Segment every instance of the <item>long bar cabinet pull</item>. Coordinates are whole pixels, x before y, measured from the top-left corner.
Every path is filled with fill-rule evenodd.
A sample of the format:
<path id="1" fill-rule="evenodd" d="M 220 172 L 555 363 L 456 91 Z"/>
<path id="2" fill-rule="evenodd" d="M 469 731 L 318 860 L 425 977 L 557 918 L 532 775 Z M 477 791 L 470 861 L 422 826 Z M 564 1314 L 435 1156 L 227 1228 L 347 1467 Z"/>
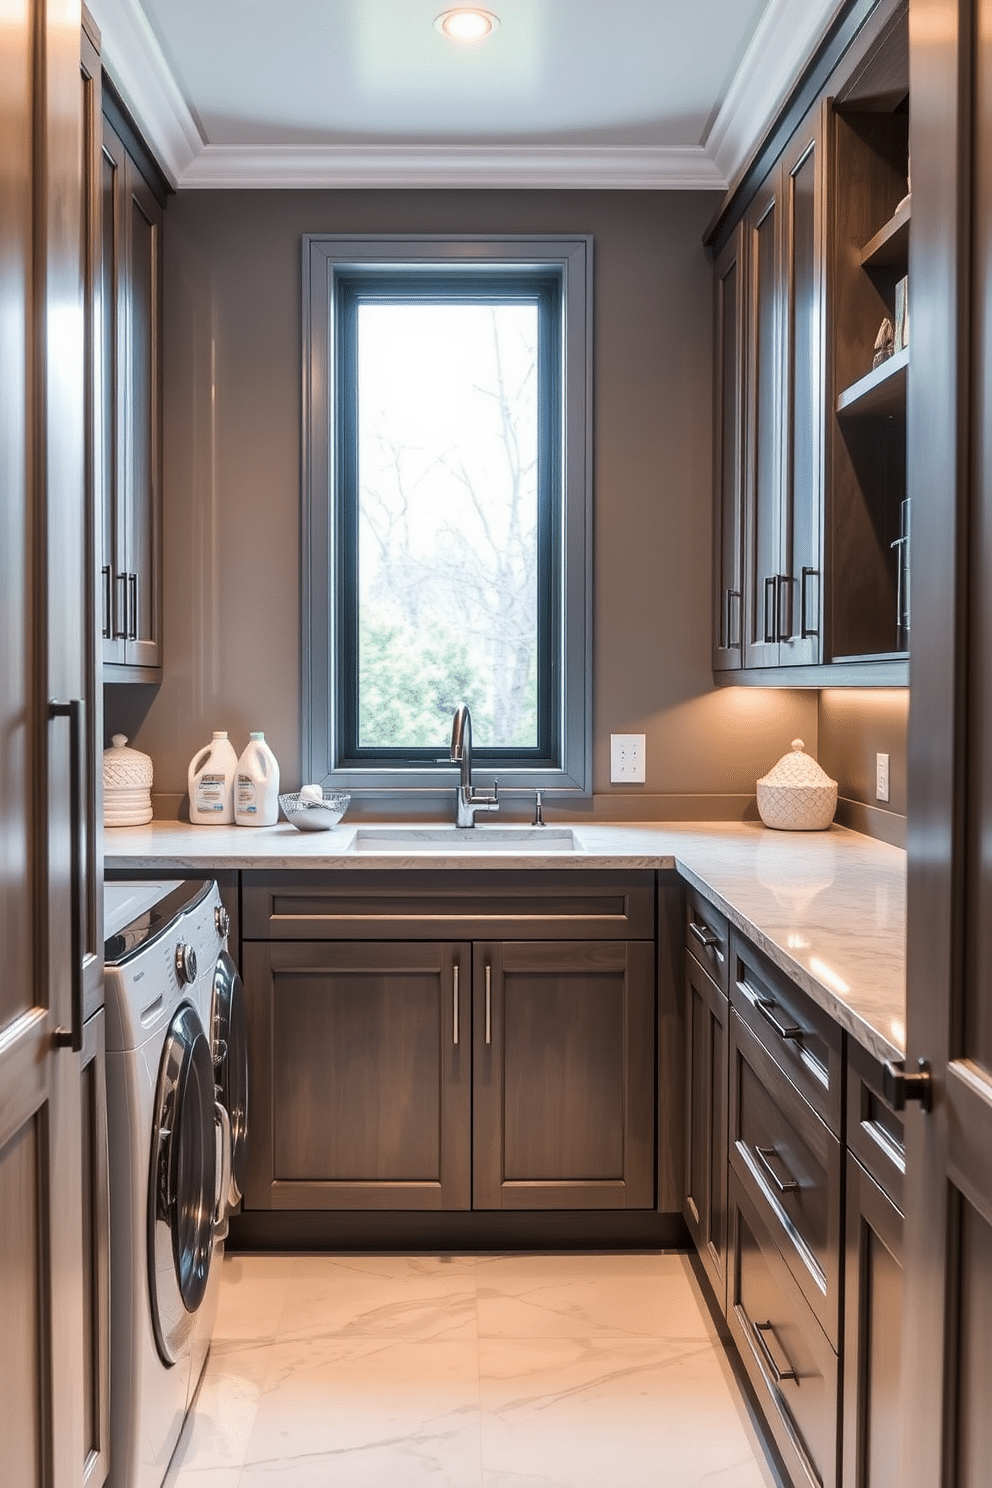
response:
<path id="1" fill-rule="evenodd" d="M 725 626 L 725 644 L 728 649 L 736 649 L 742 644 L 741 635 L 741 591 L 729 587 L 726 591 Z M 736 627 L 732 621 L 736 618 Z"/>
<path id="2" fill-rule="evenodd" d="M 801 1189 L 801 1184 L 790 1175 L 784 1180 L 777 1172 L 773 1166 L 773 1161 L 778 1163 L 784 1168 L 785 1166 L 780 1155 L 774 1147 L 768 1147 L 756 1146 L 754 1150 L 763 1168 L 773 1183 L 779 1194 L 784 1195 L 797 1192 Z"/>
<path id="3" fill-rule="evenodd" d="M 807 621 L 807 586 L 810 579 L 819 575 L 816 568 L 803 566 L 801 574 L 801 638 L 805 639 L 819 636 L 819 625 L 810 625 Z"/>
<path id="4" fill-rule="evenodd" d="M 127 577 L 128 581 L 128 603 L 127 640 L 136 640 L 138 635 L 138 575 L 130 572 Z"/>
<path id="5" fill-rule="evenodd" d="M 103 582 L 103 614 L 102 635 L 104 639 L 110 639 L 112 634 L 112 581 L 110 565 L 104 565 L 101 570 Z"/>
<path id="6" fill-rule="evenodd" d="M 792 589 L 796 581 L 787 574 L 780 574 L 777 579 L 778 584 L 776 606 L 777 638 L 779 642 L 788 642 L 792 636 Z M 783 620 L 783 608 L 786 614 Z"/>
<path id="7" fill-rule="evenodd" d="M 118 574 L 114 580 L 115 586 L 120 590 L 113 618 L 113 639 L 127 639 L 128 574 Z"/>
<path id="8" fill-rule="evenodd" d="M 764 1334 L 769 1333 L 774 1339 L 775 1335 L 773 1323 L 769 1320 L 763 1323 L 754 1323 L 752 1327 L 761 1353 L 773 1377 L 776 1384 L 780 1385 L 784 1382 L 790 1380 L 798 1384 L 798 1374 L 794 1367 L 787 1361 L 784 1369 L 777 1364 L 765 1339 Z"/>
<path id="9" fill-rule="evenodd" d="M 69 722 L 70 824 L 70 890 L 71 1022 L 69 1028 L 57 1027 L 54 1031 L 53 1040 L 56 1047 L 69 1048 L 75 1053 L 82 1052 L 84 1022 L 82 947 L 84 910 L 83 897 L 83 787 L 82 783 L 84 702 L 80 699 L 72 699 L 64 704 L 51 699 L 49 706 L 49 719 L 66 717 Z"/>
<path id="10" fill-rule="evenodd" d="M 764 583 L 764 643 L 774 643 L 779 639 L 777 626 L 778 616 L 778 589 L 779 579 L 777 575 L 766 576 Z"/>
<path id="11" fill-rule="evenodd" d="M 492 1028 L 491 1019 L 492 969 L 488 962 L 485 966 L 485 1044 L 490 1046 Z"/>
<path id="12" fill-rule="evenodd" d="M 456 1047 L 459 1043 L 459 966 L 456 962 L 453 968 L 453 1043 Z"/>
<path id="13" fill-rule="evenodd" d="M 788 1041 L 794 1041 L 803 1039 L 805 1031 L 799 1024 L 785 1024 L 775 1017 L 774 1011 L 778 1005 L 770 998 L 755 997 L 754 1006 L 761 1017 L 768 1023 L 781 1039 Z"/>
<path id="14" fill-rule="evenodd" d="M 702 946 L 708 948 L 721 946 L 720 938 L 704 923 L 691 920 L 688 927 L 690 932 Z"/>

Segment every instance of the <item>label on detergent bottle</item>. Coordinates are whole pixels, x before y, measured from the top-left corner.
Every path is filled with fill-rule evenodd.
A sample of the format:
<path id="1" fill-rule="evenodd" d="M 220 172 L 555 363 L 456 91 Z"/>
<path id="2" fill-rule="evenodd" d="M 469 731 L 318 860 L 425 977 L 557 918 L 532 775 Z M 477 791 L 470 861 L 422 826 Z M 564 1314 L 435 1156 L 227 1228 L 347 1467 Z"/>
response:
<path id="1" fill-rule="evenodd" d="M 241 815 L 256 815 L 258 810 L 255 785 L 254 781 L 247 775 L 238 774 L 236 784 L 236 812 Z"/>
<path id="2" fill-rule="evenodd" d="M 224 812 L 225 778 L 223 774 L 203 774 L 197 783 L 196 792 L 196 806 L 199 811 L 210 812 Z"/>

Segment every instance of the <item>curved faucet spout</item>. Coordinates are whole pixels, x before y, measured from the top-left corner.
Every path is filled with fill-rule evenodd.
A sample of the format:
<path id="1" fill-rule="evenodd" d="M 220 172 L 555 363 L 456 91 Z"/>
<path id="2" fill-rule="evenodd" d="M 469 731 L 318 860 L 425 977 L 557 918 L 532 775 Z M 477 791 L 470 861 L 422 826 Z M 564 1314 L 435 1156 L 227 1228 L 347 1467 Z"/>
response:
<path id="1" fill-rule="evenodd" d="M 491 795 L 474 787 L 472 783 L 472 734 L 471 715 L 467 704 L 463 703 L 456 709 L 453 719 L 450 749 L 450 760 L 460 766 L 460 782 L 456 792 L 456 827 L 463 828 L 475 826 L 474 813 L 478 810 L 491 812 L 499 810 L 498 793 L 498 781 L 494 781 L 494 787 Z"/>

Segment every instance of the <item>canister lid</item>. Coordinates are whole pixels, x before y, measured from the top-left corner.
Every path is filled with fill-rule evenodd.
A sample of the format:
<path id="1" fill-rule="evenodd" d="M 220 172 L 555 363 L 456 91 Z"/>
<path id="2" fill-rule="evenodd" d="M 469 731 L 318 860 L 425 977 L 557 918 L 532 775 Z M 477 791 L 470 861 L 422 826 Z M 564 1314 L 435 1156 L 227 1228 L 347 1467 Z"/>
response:
<path id="1" fill-rule="evenodd" d="M 112 739 L 112 747 L 103 752 L 103 770 L 104 792 L 112 794 L 117 791 L 139 788 L 150 789 L 153 782 L 153 765 L 149 755 L 127 746 L 127 735 L 115 734 Z"/>
<path id="2" fill-rule="evenodd" d="M 814 759 L 804 753 L 804 741 L 797 739 L 792 741 L 792 751 L 783 756 L 758 783 L 771 786 L 816 787 L 832 787 L 836 785 Z"/>

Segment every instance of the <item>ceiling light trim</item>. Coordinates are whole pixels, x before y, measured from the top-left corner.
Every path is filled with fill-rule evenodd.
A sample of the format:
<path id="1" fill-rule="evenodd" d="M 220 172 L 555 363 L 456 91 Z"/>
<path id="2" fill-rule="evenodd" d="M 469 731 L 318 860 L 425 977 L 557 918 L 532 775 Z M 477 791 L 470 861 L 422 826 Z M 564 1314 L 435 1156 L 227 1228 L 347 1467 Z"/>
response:
<path id="1" fill-rule="evenodd" d="M 706 141 L 706 151 L 728 184 L 739 176 L 769 129 L 809 60 L 847 0 L 806 0 L 798 8 L 794 0 L 770 0 L 728 89 Z"/>
<path id="2" fill-rule="evenodd" d="M 207 146 L 181 175 L 180 189 L 327 188 L 405 188 L 644 189 L 725 190 L 727 182 L 702 147 L 685 148 L 402 146 L 369 147 L 243 146 Z"/>
<path id="3" fill-rule="evenodd" d="M 145 14 L 137 0 L 90 0 L 90 7 L 101 33 L 101 61 L 172 186 L 177 186 L 183 175 L 204 149 L 202 136 Z"/>

